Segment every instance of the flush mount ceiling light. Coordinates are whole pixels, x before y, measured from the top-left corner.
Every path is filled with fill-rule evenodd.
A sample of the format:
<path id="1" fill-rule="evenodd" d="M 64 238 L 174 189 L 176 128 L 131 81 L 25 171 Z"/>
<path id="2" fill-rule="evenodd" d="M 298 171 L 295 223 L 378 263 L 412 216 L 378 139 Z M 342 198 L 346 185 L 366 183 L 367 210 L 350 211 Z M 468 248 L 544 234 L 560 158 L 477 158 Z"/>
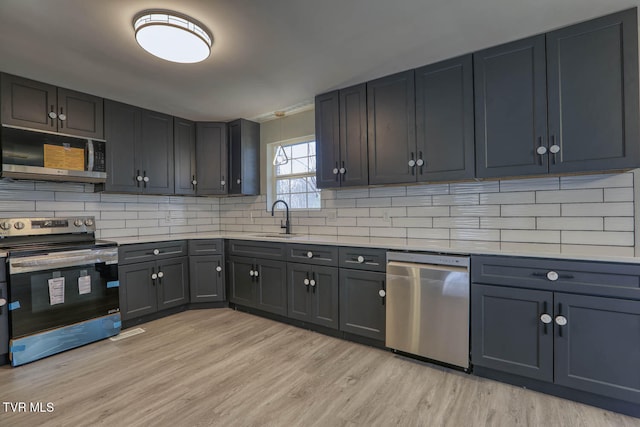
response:
<path id="1" fill-rule="evenodd" d="M 202 61 L 209 56 L 213 38 L 209 30 L 199 22 L 181 13 L 165 10 L 146 10 L 137 14 L 134 18 L 133 23 L 136 39 L 139 45 L 148 52 L 167 61 L 182 63 L 194 63 Z"/>

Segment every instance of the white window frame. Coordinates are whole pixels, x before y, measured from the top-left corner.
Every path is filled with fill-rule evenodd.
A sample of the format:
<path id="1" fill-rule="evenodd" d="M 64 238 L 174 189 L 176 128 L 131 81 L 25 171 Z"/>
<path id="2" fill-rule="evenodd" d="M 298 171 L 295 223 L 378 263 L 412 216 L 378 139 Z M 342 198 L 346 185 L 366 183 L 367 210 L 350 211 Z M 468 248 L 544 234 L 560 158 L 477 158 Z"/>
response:
<path id="1" fill-rule="evenodd" d="M 266 170 L 267 186 L 267 203 L 266 210 L 270 211 L 273 203 L 276 199 L 276 182 L 277 178 L 276 173 L 276 166 L 272 164 L 277 149 L 280 145 L 285 146 L 306 142 L 316 141 L 315 135 L 311 135 L 308 135 L 275 142 L 268 144 L 266 152 L 267 154 Z M 319 211 L 322 207 L 314 208 L 294 208 L 290 207 L 290 209 L 298 212 L 311 211 Z M 281 204 L 276 205 L 276 210 L 284 210 L 284 206 Z M 307 176 L 312 175 L 311 173 L 299 175 L 302 176 Z M 297 175 L 293 175 L 290 177 L 297 177 Z M 319 192 L 322 190 L 318 189 L 316 190 Z"/>

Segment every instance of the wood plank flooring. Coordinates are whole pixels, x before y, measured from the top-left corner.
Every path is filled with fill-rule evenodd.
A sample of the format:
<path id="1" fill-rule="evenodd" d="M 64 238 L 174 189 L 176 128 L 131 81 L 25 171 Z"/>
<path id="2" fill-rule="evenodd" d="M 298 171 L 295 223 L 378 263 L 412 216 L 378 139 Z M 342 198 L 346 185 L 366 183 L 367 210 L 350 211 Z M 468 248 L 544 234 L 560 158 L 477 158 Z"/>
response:
<path id="1" fill-rule="evenodd" d="M 380 350 L 337 339 L 229 309 L 188 311 L 142 325 L 146 332 L 117 342 L 106 340 L 16 368 L 0 367 L 0 400 L 6 402 L 53 402 L 55 410 L 50 413 L 13 413 L 0 404 L 0 426 L 280 426 L 546 426 L 639 426 L 640 420 L 562 399 L 414 361 Z"/>

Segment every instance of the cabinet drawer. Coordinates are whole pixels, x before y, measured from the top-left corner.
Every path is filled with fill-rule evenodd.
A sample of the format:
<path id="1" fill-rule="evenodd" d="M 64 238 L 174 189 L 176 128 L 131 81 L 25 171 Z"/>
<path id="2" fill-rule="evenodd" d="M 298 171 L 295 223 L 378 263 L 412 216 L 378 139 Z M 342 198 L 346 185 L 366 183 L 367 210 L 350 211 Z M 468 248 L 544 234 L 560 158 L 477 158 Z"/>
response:
<path id="1" fill-rule="evenodd" d="M 287 247 L 287 261 L 319 265 L 334 266 L 338 266 L 338 247 L 332 246 L 315 245 L 295 244 L 289 244 Z"/>
<path id="2" fill-rule="evenodd" d="M 266 259 L 277 259 L 286 260 L 286 255 L 285 246 L 283 243 L 241 240 L 231 240 L 228 244 L 228 251 L 230 255 L 235 255 L 249 257 L 254 257 Z"/>
<path id="3" fill-rule="evenodd" d="M 222 239 L 199 239 L 197 240 L 190 240 L 188 243 L 189 255 L 219 255 L 223 253 L 223 249 L 224 245 Z"/>
<path id="4" fill-rule="evenodd" d="M 125 245 L 119 248 L 119 264 L 122 265 L 141 262 L 157 260 L 187 255 L 187 241 L 176 241 L 152 243 Z"/>
<path id="5" fill-rule="evenodd" d="M 640 299 L 640 265 L 632 264 L 531 258 L 494 256 L 472 256 L 471 266 L 472 282 L 478 283 L 530 288 L 553 291 L 583 293 L 613 297 Z"/>
<path id="6" fill-rule="evenodd" d="M 371 248 L 345 247 L 339 247 L 339 267 L 344 268 L 359 269 L 373 271 L 385 271 L 386 267 L 386 250 Z"/>

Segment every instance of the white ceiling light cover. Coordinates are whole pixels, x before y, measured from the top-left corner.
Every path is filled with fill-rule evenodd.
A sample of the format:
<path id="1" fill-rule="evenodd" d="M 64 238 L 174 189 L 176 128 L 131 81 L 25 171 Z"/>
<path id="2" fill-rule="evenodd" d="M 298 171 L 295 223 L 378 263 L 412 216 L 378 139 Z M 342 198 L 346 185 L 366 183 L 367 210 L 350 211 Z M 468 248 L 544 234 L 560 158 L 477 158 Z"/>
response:
<path id="1" fill-rule="evenodd" d="M 209 56 L 212 43 L 212 35 L 204 26 L 197 21 L 185 15 L 176 12 L 166 11 L 143 11 L 134 17 L 134 28 L 137 41 L 141 47 L 151 54 L 168 61 L 180 63 L 194 63 L 202 61 Z"/>

